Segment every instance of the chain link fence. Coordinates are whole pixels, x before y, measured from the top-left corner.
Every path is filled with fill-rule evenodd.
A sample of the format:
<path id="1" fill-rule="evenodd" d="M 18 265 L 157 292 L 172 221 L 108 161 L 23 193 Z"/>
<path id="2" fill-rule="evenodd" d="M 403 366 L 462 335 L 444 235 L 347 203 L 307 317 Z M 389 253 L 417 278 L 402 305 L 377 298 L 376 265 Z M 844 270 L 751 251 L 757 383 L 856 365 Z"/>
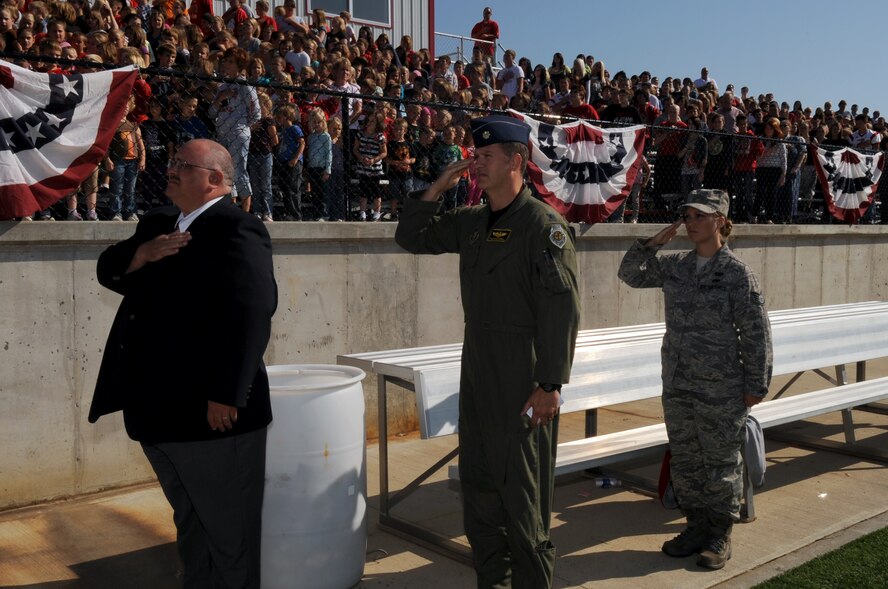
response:
<path id="1" fill-rule="evenodd" d="M 170 204 L 165 196 L 167 165 L 180 146 L 194 138 L 211 138 L 223 144 L 233 156 L 237 173 L 233 193 L 236 204 L 268 221 L 394 221 L 408 192 L 426 188 L 449 163 L 473 156 L 469 120 L 491 111 L 474 105 L 471 90 L 455 91 L 451 96 L 461 104 L 437 103 L 431 91 L 418 86 L 375 86 L 367 76 L 357 88 L 346 85 L 321 87 L 312 84 L 294 85 L 277 71 L 263 72 L 254 59 L 244 62 L 240 52 L 229 50 L 222 57 L 220 71 L 233 77 L 220 76 L 210 69 L 178 66 L 143 68 L 134 89 L 126 119 L 122 120 L 104 160 L 78 191 L 46 211 L 35 211 L 36 218 L 120 220 L 135 219 L 150 208 Z M 731 219 L 741 223 L 832 223 L 816 180 L 810 146 L 754 136 L 649 125 L 644 164 L 629 197 L 608 222 L 672 222 L 688 191 L 700 187 L 725 189 L 731 194 Z M 444 198 L 444 208 L 480 204 L 485 197 L 469 172 Z M 96 63 L 40 57 L 43 63 L 65 72 L 81 72 L 106 66 Z M 863 222 L 879 222 L 883 188 Z M 0 58 L 22 64 L 34 63 L 35 56 L 0 54 Z M 783 151 L 787 171 L 783 173 L 777 155 L 766 157 L 771 152 Z M 239 70 L 256 79 L 236 75 Z"/>

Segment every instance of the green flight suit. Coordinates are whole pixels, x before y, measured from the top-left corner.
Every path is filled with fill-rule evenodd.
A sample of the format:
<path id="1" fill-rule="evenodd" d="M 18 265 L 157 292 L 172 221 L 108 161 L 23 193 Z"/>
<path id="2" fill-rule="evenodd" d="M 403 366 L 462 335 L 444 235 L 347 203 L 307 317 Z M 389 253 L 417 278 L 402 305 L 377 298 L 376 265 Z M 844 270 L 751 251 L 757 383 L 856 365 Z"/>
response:
<path id="1" fill-rule="evenodd" d="M 568 383 L 580 316 L 574 241 L 563 218 L 549 206 L 535 199 L 526 186 L 489 231 L 487 226 L 490 215 L 489 205 L 461 208 L 437 215 L 440 203 L 406 199 L 396 234 L 397 244 L 416 254 L 460 253 L 461 298 L 465 315 L 465 335 L 462 354 L 459 427 L 460 469 L 466 534 L 472 547 L 479 587 L 525 587 L 538 589 L 551 586 L 555 553 L 549 538 L 558 420 L 533 429 L 522 408 L 539 382 Z"/>

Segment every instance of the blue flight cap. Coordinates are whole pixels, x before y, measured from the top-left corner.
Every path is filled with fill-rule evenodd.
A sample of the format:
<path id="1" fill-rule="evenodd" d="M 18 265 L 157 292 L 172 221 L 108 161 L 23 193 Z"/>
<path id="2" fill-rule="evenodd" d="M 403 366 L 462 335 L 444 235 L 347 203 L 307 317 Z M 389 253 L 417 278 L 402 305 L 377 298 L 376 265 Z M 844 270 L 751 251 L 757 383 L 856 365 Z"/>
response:
<path id="1" fill-rule="evenodd" d="M 493 144 L 515 142 L 527 145 L 529 141 L 530 127 L 522 121 L 514 117 L 501 115 L 492 115 L 487 117 L 471 119 L 470 124 L 475 147 L 482 147 Z"/>

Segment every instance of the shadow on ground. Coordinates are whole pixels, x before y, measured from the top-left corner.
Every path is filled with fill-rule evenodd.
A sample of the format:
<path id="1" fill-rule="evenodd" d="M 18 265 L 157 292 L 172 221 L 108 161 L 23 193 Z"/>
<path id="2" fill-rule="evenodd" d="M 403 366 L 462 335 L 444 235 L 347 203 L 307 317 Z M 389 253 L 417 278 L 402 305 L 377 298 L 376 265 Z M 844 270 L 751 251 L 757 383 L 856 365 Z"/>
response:
<path id="1" fill-rule="evenodd" d="M 168 543 L 148 548 L 72 565 L 70 569 L 78 577 L 74 579 L 25 585 L 15 585 L 16 589 L 175 589 L 181 586 L 177 579 L 178 559 L 175 543 Z"/>

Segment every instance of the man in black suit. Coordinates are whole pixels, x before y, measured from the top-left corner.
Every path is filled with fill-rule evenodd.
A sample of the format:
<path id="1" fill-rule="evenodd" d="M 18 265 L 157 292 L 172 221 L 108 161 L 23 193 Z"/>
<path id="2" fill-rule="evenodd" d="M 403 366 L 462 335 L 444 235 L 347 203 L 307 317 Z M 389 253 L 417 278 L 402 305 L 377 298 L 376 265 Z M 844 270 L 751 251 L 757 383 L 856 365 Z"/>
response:
<path id="1" fill-rule="evenodd" d="M 266 432 L 271 416 L 268 380 L 262 357 L 268 342 L 277 299 L 269 235 L 261 221 L 231 205 L 230 192 L 234 173 L 230 155 L 220 144 L 207 140 L 194 140 L 186 144 L 169 163 L 167 195 L 176 206 L 153 209 L 140 220 L 134 236 L 105 250 L 99 258 L 97 272 L 100 284 L 124 296 L 112 326 L 100 370 L 88 421 L 122 409 L 128 436 L 140 442 L 174 511 L 178 546 L 184 567 L 184 587 L 258 588 Z"/>

